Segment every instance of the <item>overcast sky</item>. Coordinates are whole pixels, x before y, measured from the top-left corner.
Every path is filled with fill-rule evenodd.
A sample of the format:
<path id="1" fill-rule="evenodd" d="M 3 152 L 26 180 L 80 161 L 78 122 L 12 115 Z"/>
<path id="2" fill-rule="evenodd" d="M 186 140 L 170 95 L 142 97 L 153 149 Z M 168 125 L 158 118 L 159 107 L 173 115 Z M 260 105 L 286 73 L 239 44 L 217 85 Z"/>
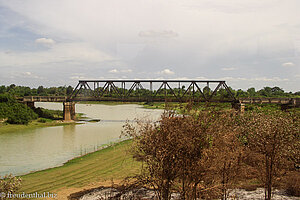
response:
<path id="1" fill-rule="evenodd" d="M 40 85 L 48 86 L 70 85 L 75 86 L 79 79 L 104 79 L 115 78 L 126 79 L 135 78 L 142 79 L 146 78 L 185 79 L 209 79 L 226 80 L 228 85 L 236 89 L 240 88 L 245 89 L 252 87 L 259 89 L 265 86 L 278 86 L 287 91 L 300 91 L 300 0 L 294 0 L 115 0 L 0 0 L 0 85 L 16 84 L 36 87 Z"/>

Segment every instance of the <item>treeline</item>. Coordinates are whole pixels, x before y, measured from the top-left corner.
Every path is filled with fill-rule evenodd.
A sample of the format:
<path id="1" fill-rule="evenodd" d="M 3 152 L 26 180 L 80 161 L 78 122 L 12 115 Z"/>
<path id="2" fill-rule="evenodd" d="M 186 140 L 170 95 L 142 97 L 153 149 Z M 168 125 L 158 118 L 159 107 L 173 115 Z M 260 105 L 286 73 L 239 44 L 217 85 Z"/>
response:
<path id="1" fill-rule="evenodd" d="M 245 91 L 240 89 L 236 90 L 237 91 L 233 90 L 233 91 L 236 97 L 300 97 L 300 91 L 292 93 L 293 92 L 287 92 L 282 89 L 282 88 L 276 86 L 274 87 L 264 87 L 263 89 L 256 91 L 256 89 L 252 87 Z"/>
<path id="2" fill-rule="evenodd" d="M 21 97 L 26 96 L 67 96 L 71 94 L 73 90 L 73 87 L 71 86 L 50 87 L 48 88 L 41 86 L 40 86 L 37 88 L 32 88 L 24 86 L 17 86 L 14 84 L 9 85 L 11 86 L 6 86 L 4 85 L 0 86 L 0 94 L 9 94 L 15 96 Z"/>
<path id="3" fill-rule="evenodd" d="M 32 88 L 24 86 L 17 86 L 14 84 L 7 86 L 4 85 L 0 86 L 0 94 L 9 94 L 20 97 L 27 96 L 68 96 L 73 92 L 73 87 L 71 86 L 50 87 L 48 88 L 41 86 L 37 88 Z M 264 87 L 263 89 L 257 90 L 253 87 L 246 90 L 239 89 L 235 90 L 229 87 L 230 90 L 234 96 L 238 98 L 241 97 L 300 97 L 300 91 L 296 92 L 289 92 L 285 91 L 281 88 L 276 86 L 277 87 Z M 145 97 L 156 92 L 156 91 L 151 92 L 150 90 L 146 89 L 140 89 L 132 91 L 132 96 L 138 96 Z M 111 97 L 117 96 L 115 89 L 120 93 L 124 93 L 121 88 L 117 88 L 113 89 L 109 89 L 112 91 L 104 91 L 104 97 Z M 215 95 L 220 97 L 227 98 L 230 96 L 224 88 L 220 88 Z M 166 92 L 166 94 L 171 96 L 173 92 L 169 89 L 161 89 L 157 95 L 160 96 L 164 96 Z M 174 88 L 173 91 L 177 94 L 183 94 L 186 90 L 185 86 L 182 86 L 182 88 Z M 208 87 L 204 87 L 202 91 L 206 96 L 211 95 L 213 91 Z M 194 96 L 200 96 L 201 94 L 197 91 Z M 81 93 L 86 93 L 89 91 L 83 89 Z M 97 88 L 98 92 L 102 91 L 103 88 Z M 190 87 L 190 91 L 187 92 L 191 93 L 192 92 Z M 125 92 L 129 91 L 127 88 Z"/>

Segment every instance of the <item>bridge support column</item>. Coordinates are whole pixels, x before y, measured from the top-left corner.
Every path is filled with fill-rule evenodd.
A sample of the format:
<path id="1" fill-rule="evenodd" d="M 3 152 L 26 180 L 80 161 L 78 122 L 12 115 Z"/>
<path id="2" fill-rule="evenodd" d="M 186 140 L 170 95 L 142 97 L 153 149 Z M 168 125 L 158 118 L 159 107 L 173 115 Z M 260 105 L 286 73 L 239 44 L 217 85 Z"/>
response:
<path id="1" fill-rule="evenodd" d="M 71 121 L 76 119 L 75 110 L 75 102 L 63 102 L 63 120 L 66 121 Z"/>
<path id="2" fill-rule="evenodd" d="M 245 104 L 243 103 L 232 103 L 232 108 L 233 108 L 238 111 L 242 113 L 244 113 L 245 109 Z"/>
<path id="3" fill-rule="evenodd" d="M 34 102 L 32 101 L 28 101 L 23 103 L 25 103 L 25 105 L 26 105 L 30 108 L 32 109 L 35 108 Z"/>

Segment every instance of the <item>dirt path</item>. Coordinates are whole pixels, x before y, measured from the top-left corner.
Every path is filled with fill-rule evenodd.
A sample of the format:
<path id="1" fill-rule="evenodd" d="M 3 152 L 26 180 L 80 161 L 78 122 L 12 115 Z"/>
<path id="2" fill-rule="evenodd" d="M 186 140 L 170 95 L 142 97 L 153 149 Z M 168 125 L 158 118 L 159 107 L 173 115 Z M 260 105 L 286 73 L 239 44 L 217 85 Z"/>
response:
<path id="1" fill-rule="evenodd" d="M 111 187 L 112 185 L 113 184 L 120 184 L 121 182 L 121 180 L 114 180 L 114 181 L 112 184 L 112 181 L 99 182 L 95 182 L 82 187 L 74 187 L 62 188 L 54 193 L 57 193 L 57 199 L 60 200 L 68 200 L 68 196 L 71 194 L 78 192 L 95 188 L 102 187 L 100 186 L 107 187 Z"/>

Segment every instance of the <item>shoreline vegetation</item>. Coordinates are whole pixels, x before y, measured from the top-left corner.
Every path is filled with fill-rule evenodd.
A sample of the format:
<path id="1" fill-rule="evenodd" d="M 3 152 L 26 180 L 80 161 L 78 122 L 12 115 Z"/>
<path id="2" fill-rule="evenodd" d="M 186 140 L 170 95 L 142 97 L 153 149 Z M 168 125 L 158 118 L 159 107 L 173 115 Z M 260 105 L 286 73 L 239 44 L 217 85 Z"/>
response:
<path id="1" fill-rule="evenodd" d="M 83 123 L 79 121 L 82 119 L 86 119 L 85 118 L 83 113 L 76 113 L 76 118 L 79 120 L 74 121 L 70 121 L 64 122 L 61 117 L 61 119 L 52 119 L 40 117 L 36 119 L 31 121 L 27 124 L 10 124 L 6 122 L 4 121 L 6 120 L 0 121 L 0 134 L 10 133 L 12 132 L 19 131 L 23 131 L 32 129 L 50 127 L 55 126 L 59 126 L 74 125 L 81 124 Z M 43 109 L 47 111 L 60 112 L 59 110 L 53 110 Z"/>
<path id="2" fill-rule="evenodd" d="M 63 117 L 63 111 L 57 110 L 51 110 L 38 107 L 34 108 L 31 108 L 22 103 L 18 102 L 14 97 L 9 94 L 0 94 L 0 134 L 36 128 L 55 126 L 58 126 L 81 123 L 76 121 L 72 122 L 66 122 L 62 121 Z M 83 113 L 75 113 L 78 120 L 85 118 Z"/>

